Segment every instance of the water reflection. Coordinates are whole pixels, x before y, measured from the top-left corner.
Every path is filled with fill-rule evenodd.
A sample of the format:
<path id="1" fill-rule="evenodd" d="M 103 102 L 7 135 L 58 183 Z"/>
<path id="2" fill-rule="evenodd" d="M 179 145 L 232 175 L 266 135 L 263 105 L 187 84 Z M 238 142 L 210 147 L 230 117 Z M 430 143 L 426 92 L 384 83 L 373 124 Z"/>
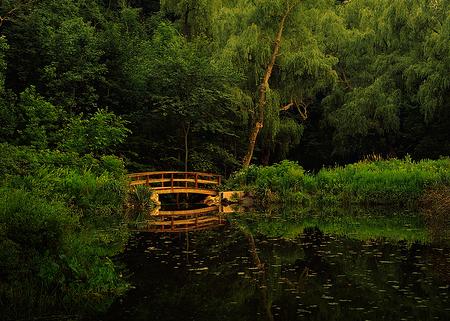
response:
<path id="1" fill-rule="evenodd" d="M 217 230 L 180 234 L 155 234 L 141 233 L 136 236 L 121 260 L 126 263 L 131 274 L 130 278 L 136 287 L 122 301 L 117 303 L 101 320 L 194 320 L 198 321 L 231 320 L 400 320 L 450 320 L 450 247 L 448 243 L 433 243 L 421 218 L 416 213 L 367 213 L 358 217 L 358 212 L 344 214 L 331 212 L 321 216 L 313 212 L 307 214 L 296 211 L 289 213 L 243 214 L 230 219 L 231 223 Z"/>
<path id="2" fill-rule="evenodd" d="M 134 221 L 134 231 L 157 233 L 177 233 L 198 231 L 212 229 L 224 226 L 226 223 L 225 215 L 231 213 L 235 213 L 239 211 L 238 207 L 220 205 L 216 206 L 197 206 L 184 208 L 167 206 L 164 208 L 158 206 L 150 211 L 146 216 Z"/>

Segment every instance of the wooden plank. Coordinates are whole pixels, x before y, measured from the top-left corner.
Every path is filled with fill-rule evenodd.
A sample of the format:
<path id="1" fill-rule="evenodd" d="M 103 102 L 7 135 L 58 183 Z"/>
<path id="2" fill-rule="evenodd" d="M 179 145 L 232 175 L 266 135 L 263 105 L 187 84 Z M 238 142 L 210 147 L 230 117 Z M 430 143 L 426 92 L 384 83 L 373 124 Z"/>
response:
<path id="1" fill-rule="evenodd" d="M 126 175 L 130 178 L 145 176 L 160 176 L 163 174 L 168 174 L 168 175 L 172 174 L 176 175 L 177 174 L 182 175 L 186 175 L 184 174 L 195 176 L 197 173 L 199 176 L 206 177 L 217 177 L 222 175 L 210 173 L 196 172 L 189 172 L 169 171 L 156 171 L 154 172 L 149 172 L 131 173 Z"/>

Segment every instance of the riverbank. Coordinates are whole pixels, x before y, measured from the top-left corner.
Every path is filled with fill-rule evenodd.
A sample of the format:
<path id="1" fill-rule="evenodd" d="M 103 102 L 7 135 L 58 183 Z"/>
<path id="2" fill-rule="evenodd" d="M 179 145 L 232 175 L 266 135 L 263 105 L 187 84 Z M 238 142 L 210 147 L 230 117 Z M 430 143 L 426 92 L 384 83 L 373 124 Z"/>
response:
<path id="1" fill-rule="evenodd" d="M 94 157 L 88 154 L 83 156 L 76 153 L 34 149 L 29 147 L 0 144 L 0 248 L 0 313 L 2 320 L 37 319 L 77 319 L 82 315 L 107 309 L 114 299 L 128 290 L 128 283 L 122 279 L 120 269 L 110 258 L 122 252 L 129 238 L 129 231 L 123 223 L 123 211 L 128 189 L 123 162 L 114 156 Z"/>
<path id="2" fill-rule="evenodd" d="M 294 162 L 286 161 L 267 167 L 251 166 L 236 173 L 227 181 L 227 188 L 236 189 L 242 189 L 253 194 L 260 205 L 266 206 L 270 204 L 295 203 L 306 205 L 333 205 L 337 206 L 356 205 L 373 205 L 404 206 L 416 208 L 420 205 L 421 199 L 430 194 L 428 191 L 450 186 L 450 158 L 444 158 L 437 160 L 424 160 L 416 162 L 408 158 L 401 160 L 397 159 L 372 161 L 363 161 L 342 167 L 324 168 L 316 174 L 305 172 L 301 166 Z"/>

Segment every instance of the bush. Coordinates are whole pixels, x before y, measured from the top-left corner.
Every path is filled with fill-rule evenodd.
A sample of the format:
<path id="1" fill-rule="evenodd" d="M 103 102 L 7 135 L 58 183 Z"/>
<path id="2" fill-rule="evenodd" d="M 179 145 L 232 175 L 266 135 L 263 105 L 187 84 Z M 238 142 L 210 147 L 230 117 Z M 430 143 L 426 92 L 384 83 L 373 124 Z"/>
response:
<path id="1" fill-rule="evenodd" d="M 14 147 L 7 144 L 1 144 L 0 155 L 5 161 L 0 164 L 0 276 L 2 280 L 0 287 L 0 313 L 6 319 L 22 318 L 26 315 L 35 317 L 50 310 L 55 312 L 69 308 L 69 312 L 82 313 L 87 309 L 97 309 L 106 307 L 117 296 L 127 289 L 127 284 L 121 278 L 118 270 L 109 257 L 120 253 L 126 244 L 129 232 L 124 221 L 123 209 L 125 204 L 128 186 L 122 161 L 112 156 L 105 156 L 97 159 L 89 155 L 79 156 L 75 153 L 43 150 L 37 151 L 29 147 Z"/>
<path id="2" fill-rule="evenodd" d="M 281 163 L 265 167 L 260 167 L 253 165 L 234 174 L 227 182 L 227 188 L 238 189 L 243 189 L 254 192 L 258 200 L 262 203 L 268 203 L 288 201 L 292 199 L 298 200 L 303 198 L 303 196 L 299 197 L 300 194 L 295 197 L 295 193 L 301 192 L 302 183 L 304 178 L 304 171 L 302 167 L 295 162 L 289 161 L 282 161 Z"/>

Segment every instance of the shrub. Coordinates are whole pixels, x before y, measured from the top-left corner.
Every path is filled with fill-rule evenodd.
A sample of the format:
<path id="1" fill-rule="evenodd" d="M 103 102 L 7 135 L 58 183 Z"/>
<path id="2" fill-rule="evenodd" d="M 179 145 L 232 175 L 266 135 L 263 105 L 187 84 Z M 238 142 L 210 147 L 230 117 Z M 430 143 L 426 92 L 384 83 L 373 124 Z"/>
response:
<path id="1" fill-rule="evenodd" d="M 304 175 L 304 169 L 295 162 L 289 161 L 282 161 L 281 163 L 265 167 L 251 166 L 236 173 L 227 181 L 226 188 L 243 188 L 254 192 L 258 200 L 263 203 L 267 203 L 289 201 L 295 193 L 300 192 Z M 298 200 L 304 197 L 293 197 Z"/>

